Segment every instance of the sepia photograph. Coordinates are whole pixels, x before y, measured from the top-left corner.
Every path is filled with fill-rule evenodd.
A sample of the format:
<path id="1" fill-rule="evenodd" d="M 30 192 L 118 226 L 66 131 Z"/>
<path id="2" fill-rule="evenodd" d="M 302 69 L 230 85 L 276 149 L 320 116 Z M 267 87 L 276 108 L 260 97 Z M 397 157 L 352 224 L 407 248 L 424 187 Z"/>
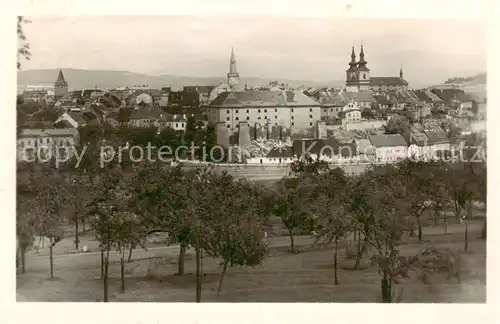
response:
<path id="1" fill-rule="evenodd" d="M 486 303 L 487 181 L 487 22 L 477 19 L 348 18 L 222 15 L 27 15 L 17 16 L 16 182 L 16 302 L 118 302 L 345 303 Z"/>

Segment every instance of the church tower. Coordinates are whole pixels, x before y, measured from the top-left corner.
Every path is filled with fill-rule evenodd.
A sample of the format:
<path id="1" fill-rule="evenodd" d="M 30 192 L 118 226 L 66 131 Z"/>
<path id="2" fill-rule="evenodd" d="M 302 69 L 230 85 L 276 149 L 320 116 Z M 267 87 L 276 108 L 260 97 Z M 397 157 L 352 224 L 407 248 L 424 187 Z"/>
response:
<path id="1" fill-rule="evenodd" d="M 352 48 L 351 58 L 351 62 L 349 64 L 350 68 L 346 70 L 346 91 L 350 92 L 354 92 L 358 91 L 358 80 L 357 67 L 356 56 L 354 50 L 354 45 Z"/>
<path id="2" fill-rule="evenodd" d="M 401 64 L 400 71 L 400 78 L 403 79 L 403 71 L 402 66 Z"/>
<path id="3" fill-rule="evenodd" d="M 58 76 L 58 77 L 54 85 L 54 93 L 55 97 L 59 97 L 62 96 L 68 92 L 68 85 L 61 70 L 60 69 Z"/>
<path id="4" fill-rule="evenodd" d="M 367 67 L 366 65 L 367 63 L 364 58 L 364 52 L 363 45 L 361 45 L 360 58 L 358 65 L 357 71 L 358 75 L 358 80 L 359 90 L 362 91 L 366 91 L 370 89 L 370 83 L 371 85 L 370 76 L 370 71 Z"/>
<path id="5" fill-rule="evenodd" d="M 238 85 L 239 81 L 239 74 L 236 69 L 236 61 L 234 53 L 234 49 L 233 47 L 231 53 L 230 62 L 229 73 L 227 73 L 227 79 L 228 83 L 231 88 L 232 89 Z"/>

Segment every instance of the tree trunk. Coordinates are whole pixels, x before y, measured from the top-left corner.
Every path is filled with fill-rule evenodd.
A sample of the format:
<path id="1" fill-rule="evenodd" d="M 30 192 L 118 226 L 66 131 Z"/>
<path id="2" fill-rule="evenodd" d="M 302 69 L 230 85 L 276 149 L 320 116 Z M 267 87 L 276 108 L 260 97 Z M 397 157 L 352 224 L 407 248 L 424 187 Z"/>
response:
<path id="1" fill-rule="evenodd" d="M 287 227 L 288 233 L 289 233 L 290 241 L 290 249 L 292 253 L 295 253 L 296 252 L 295 247 L 294 241 L 294 237 L 291 229 Z"/>
<path id="2" fill-rule="evenodd" d="M 201 250 L 200 245 L 199 238 L 197 235 L 196 240 L 195 252 L 196 254 L 196 302 L 201 302 L 201 294 L 202 282 L 201 261 Z"/>
<path id="3" fill-rule="evenodd" d="M 221 274 L 217 291 L 217 295 L 219 295 L 220 291 L 221 291 L 223 280 L 225 276 L 227 270 L 228 262 L 229 261 L 225 261 L 224 260 L 223 267 Z"/>
<path id="4" fill-rule="evenodd" d="M 381 282 L 382 302 L 385 303 L 391 303 L 392 301 L 391 293 L 390 280 L 384 274 L 384 277 Z"/>
<path id="5" fill-rule="evenodd" d="M 358 249 L 358 253 L 356 257 L 355 265 L 354 266 L 354 270 L 359 270 L 360 266 L 360 263 L 364 253 L 367 247 L 368 241 L 367 243 L 367 239 L 365 236 L 363 244 L 360 250 Z M 358 246 L 359 248 L 359 240 L 358 242 Z"/>
<path id="6" fill-rule="evenodd" d="M 121 292 L 124 293 L 125 291 L 125 270 L 125 253 L 124 249 L 122 249 L 122 253 L 120 262 L 121 264 Z"/>
<path id="7" fill-rule="evenodd" d="M 131 261 L 132 254 L 133 248 L 133 247 L 134 246 L 130 245 L 128 258 L 127 262 L 130 263 Z"/>
<path id="8" fill-rule="evenodd" d="M 443 214 L 444 228 L 444 233 L 447 234 L 447 217 L 446 213 Z"/>
<path id="9" fill-rule="evenodd" d="M 41 243 L 42 243 L 42 237 L 43 239 L 42 235 L 39 240 L 39 242 L 36 249 L 36 254 L 40 253 L 39 252 L 39 248 Z"/>
<path id="10" fill-rule="evenodd" d="M 53 245 L 51 241 L 49 248 L 49 252 L 50 266 L 50 278 L 53 279 L 54 277 L 54 271 L 53 254 Z"/>
<path id="11" fill-rule="evenodd" d="M 101 247 L 101 278 L 105 277 L 104 276 L 104 270 L 105 264 L 104 266 L 105 260 L 104 255 L 104 251 Z"/>
<path id="12" fill-rule="evenodd" d="M 440 211 L 436 210 L 434 212 L 434 224 L 437 225 L 438 223 L 439 212 Z"/>
<path id="13" fill-rule="evenodd" d="M 26 271 L 25 260 L 26 249 L 22 248 L 21 249 L 20 257 L 21 273 L 24 274 L 25 274 Z"/>
<path id="14" fill-rule="evenodd" d="M 184 275 L 185 271 L 184 272 L 185 266 L 185 260 L 186 248 L 186 244 L 181 242 L 180 247 L 178 262 L 178 275 L 180 276 Z"/>
<path id="15" fill-rule="evenodd" d="M 464 251 L 467 251 L 468 247 L 468 225 L 469 224 L 465 223 L 465 232 L 464 234 L 465 236 Z"/>
<path id="16" fill-rule="evenodd" d="M 104 287 L 104 302 L 108 302 L 108 268 L 109 260 L 107 256 L 105 257 L 104 258 L 104 281 L 103 279 Z"/>
<path id="17" fill-rule="evenodd" d="M 420 243 L 423 239 L 422 227 L 420 223 L 420 221 L 417 222 L 419 222 L 418 227 L 418 241 L 420 241 Z"/>
<path id="18" fill-rule="evenodd" d="M 79 247 L 79 226 L 78 217 L 76 213 L 75 218 L 75 250 L 78 251 Z"/>
<path id="19" fill-rule="evenodd" d="M 338 239 L 336 236 L 335 240 L 335 244 L 334 259 L 334 277 L 335 285 L 337 285 L 339 284 L 338 277 L 338 266 L 337 262 L 338 258 Z"/>

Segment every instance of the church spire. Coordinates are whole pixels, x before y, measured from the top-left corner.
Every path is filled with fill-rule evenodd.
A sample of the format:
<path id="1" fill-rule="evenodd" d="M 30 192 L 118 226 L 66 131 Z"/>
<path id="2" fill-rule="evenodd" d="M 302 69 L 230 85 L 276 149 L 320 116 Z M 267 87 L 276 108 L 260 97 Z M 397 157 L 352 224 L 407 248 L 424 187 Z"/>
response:
<path id="1" fill-rule="evenodd" d="M 361 45 L 360 58 L 359 63 L 358 61 L 359 65 L 366 65 L 367 63 L 364 59 L 364 54 L 365 56 L 364 52 L 363 45 Z"/>
<path id="2" fill-rule="evenodd" d="M 62 70 L 63 69 L 60 69 L 57 80 L 56 81 L 56 85 L 59 85 L 63 86 L 67 84 L 64 77 Z"/>
<path id="3" fill-rule="evenodd" d="M 403 72 L 402 65 L 401 63 L 400 70 L 400 78 L 403 79 Z"/>
<path id="4" fill-rule="evenodd" d="M 238 84 L 239 80 L 239 75 L 236 69 L 236 61 L 234 51 L 234 47 L 232 47 L 230 58 L 230 62 L 229 73 L 227 73 L 228 83 L 231 88 L 233 88 Z"/>
<path id="5" fill-rule="evenodd" d="M 352 48 L 351 59 L 351 61 L 349 65 L 354 66 L 352 65 L 357 65 L 356 61 L 356 57 L 354 49 L 354 45 Z"/>
<path id="6" fill-rule="evenodd" d="M 237 73 L 236 70 L 236 61 L 234 51 L 234 47 L 232 47 L 230 59 L 230 64 L 229 73 Z"/>

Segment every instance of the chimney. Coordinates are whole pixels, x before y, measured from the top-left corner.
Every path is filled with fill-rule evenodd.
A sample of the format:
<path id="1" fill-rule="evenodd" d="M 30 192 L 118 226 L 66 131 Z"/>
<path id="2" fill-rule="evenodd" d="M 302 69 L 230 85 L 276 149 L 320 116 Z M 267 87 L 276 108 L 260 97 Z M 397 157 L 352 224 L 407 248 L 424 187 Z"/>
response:
<path id="1" fill-rule="evenodd" d="M 294 94 L 296 94 L 292 91 L 286 91 L 286 101 L 289 102 L 293 102 L 294 100 Z"/>

